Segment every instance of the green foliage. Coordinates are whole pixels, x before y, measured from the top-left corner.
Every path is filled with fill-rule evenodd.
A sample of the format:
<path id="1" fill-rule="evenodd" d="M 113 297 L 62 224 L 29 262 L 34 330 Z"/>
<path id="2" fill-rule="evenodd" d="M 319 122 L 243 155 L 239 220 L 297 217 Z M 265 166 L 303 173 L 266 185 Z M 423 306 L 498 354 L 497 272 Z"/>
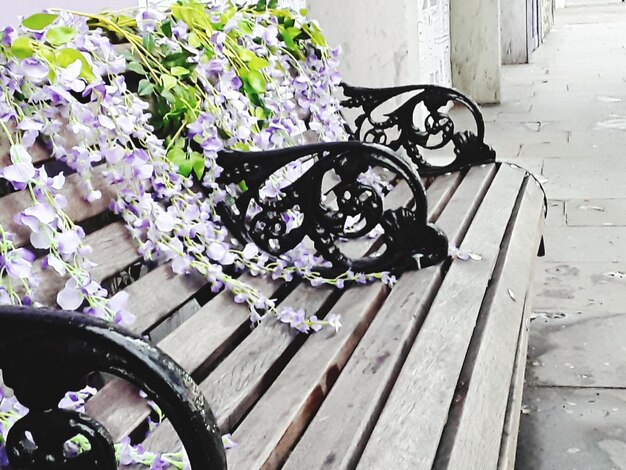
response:
<path id="1" fill-rule="evenodd" d="M 71 27 L 67 26 L 57 26 L 49 29 L 47 32 L 45 37 L 47 42 L 53 46 L 58 46 L 66 44 L 71 41 L 75 37 L 78 32 L 77 30 Z"/>
<path id="2" fill-rule="evenodd" d="M 25 59 L 33 56 L 34 52 L 34 43 L 30 38 L 26 37 L 19 37 L 13 42 L 11 47 L 11 51 L 15 57 L 21 59 Z"/>
<path id="3" fill-rule="evenodd" d="M 84 55 L 79 50 L 71 48 L 62 48 L 64 49 L 57 50 L 54 55 L 57 65 L 65 68 L 78 61 L 82 63 L 80 76 L 88 82 L 92 82 L 95 78 L 91 66 Z"/>
<path id="4" fill-rule="evenodd" d="M 35 31 L 41 31 L 53 23 L 59 15 L 43 13 L 39 13 L 31 16 L 27 18 L 22 21 L 22 25 L 26 28 Z"/>
<path id="5" fill-rule="evenodd" d="M 199 180 L 203 177 L 205 169 L 204 159 L 203 155 L 196 151 L 188 152 L 185 149 L 185 140 L 181 138 L 176 140 L 167 154 L 167 159 L 177 166 L 180 174 L 186 177 L 190 176 L 192 172 Z"/>
<path id="6" fill-rule="evenodd" d="M 298 61 L 304 60 L 311 46 L 319 49 L 322 56 L 328 46 L 316 24 L 303 20 L 290 10 L 277 9 L 278 0 L 260 0 L 247 7 L 238 7 L 233 4 L 219 15 L 207 13 L 206 7 L 200 0 L 179 0 L 171 6 L 166 18 L 150 33 L 138 32 L 136 20 L 126 16 L 92 16 L 89 25 L 107 30 L 117 41 L 130 43 L 127 70 L 138 76 L 133 80 L 138 94 L 151 102 L 152 123 L 158 136 L 168 141 L 170 136 L 176 136 L 168 146 L 168 158 L 177 165 L 181 174 L 187 176 L 193 174 L 200 179 L 204 171 L 202 156 L 191 148 L 192 144 L 180 138 L 187 125 L 197 120 L 203 98 L 201 88 L 197 86 L 195 49 L 200 51 L 200 61 L 206 63 L 218 55 L 211 39 L 218 32 L 224 32 L 223 52 L 242 83 L 242 91 L 251 102 L 250 113 L 261 130 L 272 115 L 263 102 L 271 80 L 270 62 L 267 57 L 245 47 L 241 39 L 252 34 L 255 23 L 261 18 L 276 18 L 279 44 L 268 46 L 270 54 L 275 47 Z M 164 38 L 176 41 L 172 28 L 179 22 L 185 22 L 189 31 L 187 42 L 174 52 L 162 43 Z M 63 45 L 71 40 L 71 31 L 55 31 L 47 41 Z M 77 58 L 77 52 L 67 48 L 62 57 L 54 57 L 55 62 L 64 63 Z M 18 51 L 21 55 L 33 54 L 28 44 L 24 42 Z M 218 126 L 220 137 L 227 140 L 231 137 Z M 238 27 L 225 30 L 225 26 L 235 19 Z M 88 74 L 91 69 L 84 63 L 83 73 Z M 255 38 L 259 45 L 265 39 Z"/>

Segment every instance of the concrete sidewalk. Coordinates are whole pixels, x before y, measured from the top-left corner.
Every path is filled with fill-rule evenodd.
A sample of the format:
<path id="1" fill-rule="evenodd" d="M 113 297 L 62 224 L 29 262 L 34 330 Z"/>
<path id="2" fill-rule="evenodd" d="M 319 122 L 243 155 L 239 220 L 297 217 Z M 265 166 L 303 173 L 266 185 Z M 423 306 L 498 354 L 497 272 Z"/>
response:
<path id="1" fill-rule="evenodd" d="M 585 6 L 575 6 L 557 11 L 556 25 L 543 46 L 533 55 L 530 65 L 504 67 L 503 105 L 485 108 L 487 124 L 487 142 L 493 143 L 500 159 L 513 161 L 543 176 L 551 207 L 546 233 L 547 256 L 538 264 L 525 397 L 517 464 L 518 470 L 561 469 L 626 469 L 626 5 L 621 2 L 598 2 Z"/>

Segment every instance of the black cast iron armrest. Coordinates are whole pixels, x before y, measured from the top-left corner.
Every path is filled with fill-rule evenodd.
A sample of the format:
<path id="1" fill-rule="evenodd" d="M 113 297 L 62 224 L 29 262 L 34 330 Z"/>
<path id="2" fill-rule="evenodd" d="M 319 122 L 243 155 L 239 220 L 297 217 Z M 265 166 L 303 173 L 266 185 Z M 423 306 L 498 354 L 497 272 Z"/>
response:
<path id="1" fill-rule="evenodd" d="M 58 404 L 67 391 L 81 388 L 84 378 L 92 372 L 106 372 L 123 378 L 146 392 L 149 398 L 155 401 L 171 421 L 186 449 L 193 469 L 226 469 L 226 462 L 222 440 L 214 418 L 203 396 L 192 379 L 173 360 L 141 338 L 106 322 L 82 314 L 40 309 L 28 309 L 13 307 L 0 307 L 0 364 L 5 384 L 13 389 L 18 400 L 29 409 L 29 413 L 11 427 L 7 441 L 7 450 L 13 469 L 113 470 L 117 467 L 112 439 L 104 427 L 93 419 L 75 412 L 58 409 Z M 91 449 L 71 458 L 64 455 L 64 443 L 78 434 L 83 435 L 90 443 Z M 27 437 L 29 431 L 37 445 L 32 446 Z"/>
<path id="2" fill-rule="evenodd" d="M 342 83 L 345 99 L 342 103 L 344 108 L 357 110 L 357 115 L 354 121 L 353 137 L 357 140 L 385 145 L 396 151 L 403 149 L 416 165 L 422 176 L 438 175 L 467 168 L 471 166 L 495 161 L 495 151 L 484 143 L 484 120 L 476 102 L 454 89 L 431 85 L 418 85 L 376 89 L 353 87 Z M 459 130 L 445 108 L 450 104 L 459 106 L 468 110 L 472 117 L 474 130 Z M 423 154 L 423 150 L 435 150 L 443 148 L 452 143 L 454 150 L 454 161 L 438 166 L 428 162 Z M 424 122 L 419 124 L 415 122 L 420 115 L 424 116 Z M 398 100 L 404 100 L 403 104 L 398 105 Z"/>
<path id="3" fill-rule="evenodd" d="M 237 184 L 247 190 L 220 205 L 220 212 L 225 224 L 234 236 L 242 242 L 252 241 L 264 251 L 275 258 L 282 256 L 308 238 L 326 263 L 315 268 L 324 275 L 331 276 L 351 270 L 357 273 L 389 271 L 396 273 L 431 266 L 444 260 L 448 253 L 448 243 L 445 234 L 427 222 L 427 205 L 424 187 L 415 166 L 410 160 L 383 146 L 353 141 L 333 143 L 322 143 L 266 152 L 249 152 L 227 151 L 221 153 L 218 161 L 224 170 L 219 180 L 221 184 Z M 414 202 L 412 208 L 390 206 L 381 191 L 371 179 L 363 176 L 370 168 L 393 174 L 395 180 L 406 184 Z M 344 253 L 341 240 L 360 238 L 379 226 L 386 249 L 376 255 L 353 259 Z M 281 196 L 273 198 L 263 197 L 262 190 L 275 173 L 297 162 L 302 166 L 302 175 L 280 190 Z M 302 223 L 291 228 L 286 221 L 294 213 L 301 214 Z M 329 185 L 329 178 L 334 178 L 333 183 Z"/>

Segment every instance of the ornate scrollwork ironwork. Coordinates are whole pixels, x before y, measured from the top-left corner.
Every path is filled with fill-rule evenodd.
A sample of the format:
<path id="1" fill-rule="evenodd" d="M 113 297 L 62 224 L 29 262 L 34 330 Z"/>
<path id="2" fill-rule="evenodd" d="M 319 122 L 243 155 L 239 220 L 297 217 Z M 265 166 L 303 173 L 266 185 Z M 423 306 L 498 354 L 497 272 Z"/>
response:
<path id="1" fill-rule="evenodd" d="M 354 120 L 353 139 L 387 146 L 395 151 L 404 150 L 409 158 L 416 164 L 421 176 L 430 176 L 460 170 L 471 166 L 495 161 L 495 151 L 484 143 L 484 122 L 478 106 L 468 97 L 453 89 L 430 85 L 420 85 L 378 89 L 353 87 L 342 83 L 346 99 L 342 103 L 345 109 L 358 109 L 358 115 Z M 472 115 L 476 129 L 472 130 L 458 131 L 451 117 L 442 109 L 450 103 L 460 105 L 468 110 Z M 454 160 L 448 164 L 436 165 L 428 161 L 423 154 L 423 150 L 440 150 L 451 143 L 454 148 Z M 403 95 L 410 95 L 403 103 L 388 112 L 384 107 L 394 107 L 394 99 L 398 99 Z M 420 114 L 419 105 L 423 105 L 422 112 L 426 114 L 422 127 L 415 124 L 416 116 Z M 379 118 L 374 116 L 380 114 Z"/>
<path id="2" fill-rule="evenodd" d="M 101 424 L 82 414 L 58 409 L 58 404 L 67 391 L 80 388 L 86 376 L 93 372 L 105 372 L 121 377 L 141 389 L 160 406 L 172 423 L 185 447 L 193 469 L 226 469 L 225 455 L 220 433 L 204 397 L 189 375 L 169 357 L 139 337 L 111 324 L 82 314 L 40 309 L 27 309 L 15 307 L 0 307 L 0 366 L 5 384 L 13 389 L 18 400 L 29 409 L 29 413 L 12 426 L 7 439 L 7 453 L 13 470 L 54 470 L 117 469 L 112 439 Z M 65 455 L 64 442 L 77 435 L 82 435 L 89 443 L 88 449 L 76 455 Z"/>
<path id="3" fill-rule="evenodd" d="M 247 152 L 227 151 L 220 153 L 219 162 L 224 170 L 220 178 L 220 184 L 244 184 L 248 188 L 235 199 L 222 203 L 220 208 L 222 219 L 233 235 L 242 242 L 253 241 L 265 252 L 277 259 L 309 238 L 316 252 L 328 263 L 315 268 L 324 275 L 331 276 L 350 270 L 361 273 L 388 271 L 396 273 L 430 266 L 440 262 L 447 256 L 448 244 L 445 235 L 427 221 L 427 206 L 424 188 L 414 165 L 407 159 L 383 146 L 352 141 L 339 143 L 324 143 L 268 152 Z M 387 208 L 379 187 L 362 178 L 373 168 L 380 168 L 393 174 L 407 184 L 414 203 L 413 208 Z M 369 233 L 378 226 L 386 249 L 377 255 L 353 259 L 344 252 L 340 242 L 360 237 Z M 263 190 L 274 175 L 295 162 L 300 162 L 303 171 L 274 197 L 265 197 Z M 300 216 L 300 222 L 288 227 L 289 213 Z M 329 177 L 335 177 L 334 183 L 325 189 Z"/>

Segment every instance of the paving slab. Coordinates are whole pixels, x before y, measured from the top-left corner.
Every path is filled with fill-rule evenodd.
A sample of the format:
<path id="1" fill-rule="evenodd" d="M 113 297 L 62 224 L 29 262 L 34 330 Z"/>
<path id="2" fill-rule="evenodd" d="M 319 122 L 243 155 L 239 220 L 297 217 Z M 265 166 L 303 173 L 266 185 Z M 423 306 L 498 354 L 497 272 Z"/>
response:
<path id="1" fill-rule="evenodd" d="M 621 150 L 617 149 L 613 143 L 596 139 L 591 139 L 584 143 L 554 143 L 550 142 L 544 143 L 523 143 L 519 155 L 521 157 L 535 157 L 548 158 L 571 159 L 581 158 L 585 159 L 607 159 L 607 157 L 621 155 Z"/>
<path id="2" fill-rule="evenodd" d="M 618 123 L 623 126 L 626 118 L 626 111 L 618 115 L 607 115 L 605 121 L 597 121 L 594 123 L 595 129 L 588 131 L 581 131 L 573 130 L 571 133 L 569 143 L 573 145 L 580 145 L 584 146 L 597 145 L 607 149 L 613 155 L 623 156 L 626 143 L 626 129 L 614 128 L 607 127 L 603 128 L 599 126 L 601 122 L 613 121 L 617 125 Z"/>
<path id="3" fill-rule="evenodd" d="M 570 261 L 589 262 L 605 262 L 626 263 L 626 227 L 546 227 L 544 235 L 546 246 L 545 262 L 566 262 Z"/>
<path id="4" fill-rule="evenodd" d="M 623 339 L 626 329 L 626 313 L 617 314 L 613 313 L 600 314 L 596 312 L 586 311 L 579 313 L 539 312 L 532 315 L 526 382 L 531 385 L 552 386 L 626 388 L 626 363 L 623 359 L 626 354 L 626 344 Z"/>
<path id="5" fill-rule="evenodd" d="M 527 372 L 527 387 L 524 393 L 526 412 L 523 416 L 516 465 L 517 470 L 626 469 L 626 261 L 626 79 L 623 72 L 626 68 L 626 5 L 618 0 L 609 5 L 610 0 L 566 0 L 575 7 L 557 10 L 555 25 L 542 46 L 532 54 L 531 64 L 520 67 L 503 67 L 503 97 L 528 112 L 515 112 L 510 105 L 491 109 L 487 121 L 497 121 L 495 141 L 521 145 L 515 162 L 540 165 L 550 208 L 545 232 L 546 256 L 537 264 Z M 539 131 L 531 134 L 521 127 L 523 122 L 540 122 Z M 567 133 L 567 139 L 542 140 L 537 134 L 553 137 L 560 132 Z M 592 6 L 579 6 L 589 1 Z"/>
<path id="6" fill-rule="evenodd" d="M 528 387 L 525 393 L 525 414 L 522 415 L 516 466 L 516 470 L 622 470 L 626 468 L 626 391 L 609 389 L 535 388 Z"/>
<path id="7" fill-rule="evenodd" d="M 537 267 L 534 285 L 535 293 L 533 304 L 533 312 L 582 313 L 626 313 L 626 263 L 586 262 L 569 262 L 565 263 L 541 262 Z"/>
<path id="8" fill-rule="evenodd" d="M 510 141 L 514 141 L 520 144 L 527 143 L 559 143 L 564 144 L 568 142 L 569 136 L 569 131 L 559 130 L 550 131 L 532 130 L 532 128 L 538 128 L 540 125 L 538 121 L 532 122 L 496 122 L 486 123 L 485 141 L 491 145 L 493 142 Z"/>
<path id="9" fill-rule="evenodd" d="M 545 159 L 543 169 L 543 176 L 549 181 L 545 188 L 549 198 L 556 199 L 609 198 L 626 198 L 626 185 L 624 181 L 624 175 L 626 175 L 626 158 L 617 159 L 604 157 L 591 159 Z"/>
<path id="10" fill-rule="evenodd" d="M 547 218 L 545 224 L 550 227 L 566 227 L 565 206 L 565 201 L 553 200 L 548 200 L 548 209 Z"/>
<path id="11" fill-rule="evenodd" d="M 566 218 L 568 226 L 576 227 L 589 226 L 626 226 L 626 198 L 622 199 L 576 199 L 567 201 L 565 208 Z"/>

